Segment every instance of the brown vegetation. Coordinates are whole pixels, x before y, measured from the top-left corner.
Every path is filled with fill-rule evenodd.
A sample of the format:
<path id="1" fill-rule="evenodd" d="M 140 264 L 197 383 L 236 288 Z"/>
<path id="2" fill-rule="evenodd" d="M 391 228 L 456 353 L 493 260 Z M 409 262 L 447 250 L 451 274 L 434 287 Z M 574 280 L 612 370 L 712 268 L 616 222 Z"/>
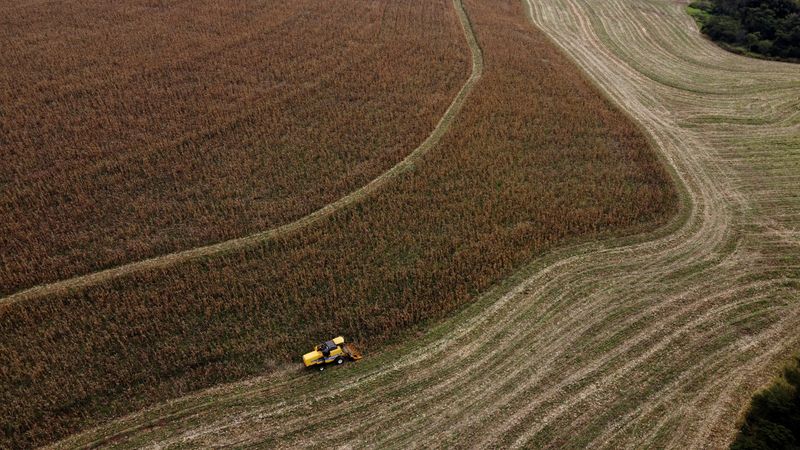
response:
<path id="1" fill-rule="evenodd" d="M 0 295 L 111 266 L 235 237 L 286 223 L 338 198 L 390 168 L 427 136 L 467 76 L 469 58 L 461 27 L 449 1 L 376 2 L 338 1 L 334 7 L 327 2 L 204 1 L 192 2 L 139 0 L 120 2 L 0 2 L 0 146 L 3 150 L 0 188 Z"/>
<path id="2" fill-rule="evenodd" d="M 340 333 L 372 349 L 404 330 L 440 318 L 463 305 L 528 260 L 560 244 L 650 228 L 661 223 L 675 210 L 676 196 L 667 176 L 642 133 L 595 90 L 575 66 L 525 20 L 520 3 L 470 1 L 467 6 L 485 56 L 486 71 L 452 128 L 437 147 L 412 170 L 373 197 L 297 233 L 254 248 L 130 276 L 68 294 L 8 305 L 0 312 L 0 416 L 10 418 L 4 425 L 4 442 L 14 445 L 45 442 L 108 417 L 128 412 L 144 404 L 223 381 L 263 372 L 276 360 L 293 360 L 314 341 Z"/>

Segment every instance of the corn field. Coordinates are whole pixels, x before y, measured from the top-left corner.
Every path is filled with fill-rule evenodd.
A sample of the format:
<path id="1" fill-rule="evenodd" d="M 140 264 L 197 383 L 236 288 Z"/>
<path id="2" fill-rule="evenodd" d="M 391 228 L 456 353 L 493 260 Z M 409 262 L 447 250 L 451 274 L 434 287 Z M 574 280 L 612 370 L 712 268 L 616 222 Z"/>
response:
<path id="1" fill-rule="evenodd" d="M 274 7 L 281 12 L 256 14 L 259 3 L 205 4 L 225 19 L 206 57 L 190 57 L 161 42 L 179 63 L 124 80 L 137 97 L 124 90 L 95 106 L 94 93 L 124 83 L 88 73 L 86 82 L 65 67 L 57 87 L 80 99 L 74 129 L 61 122 L 71 109 L 56 101 L 50 109 L 1 116 L 14 150 L 8 165 L 13 181 L 4 187 L 2 208 L 14 216 L 4 231 L 3 282 L 5 292 L 122 262 L 281 224 L 329 202 L 393 164 L 429 133 L 467 75 L 471 50 L 474 71 L 479 57 L 482 74 L 440 141 L 397 178 L 370 195 L 306 227 L 242 248 L 136 273 L 0 306 L 0 417 L 4 418 L 0 445 L 25 446 L 43 444 L 158 401 L 220 383 L 270 371 L 294 360 L 314 342 L 341 333 L 373 352 L 453 314 L 530 261 L 563 245 L 645 231 L 666 223 L 678 210 L 678 197 L 669 175 L 642 130 L 603 96 L 578 68 L 521 14 L 521 4 L 469 2 L 469 21 L 457 17 L 460 2 L 300 2 Z M 109 24 L 123 16 L 134 22 L 143 11 L 99 4 L 71 9 L 76 18 L 108 14 Z M 53 172 L 53 142 L 63 142 L 62 157 L 74 171 Z M 141 4 L 170 20 L 185 4 Z M 205 90 L 211 81 L 190 78 L 200 72 L 219 78 L 206 99 L 186 94 Z M 115 70 L 112 38 L 107 54 L 90 55 Z M 55 128 L 36 132 L 40 117 L 54 117 Z M 122 131 L 128 121 L 112 115 L 120 112 L 145 122 Z M 2 96 L 22 104 L 22 94 L 6 85 Z M 155 64 L 142 48 L 136 64 Z M 262 66 L 257 72 L 234 64 L 234 60 Z M 257 98 L 257 106 L 242 112 L 237 106 Z M 86 125 L 101 115 L 110 122 L 102 126 Z M 175 74 L 189 91 L 175 91 Z M 191 20 L 211 20 L 194 10 Z"/>
<path id="2" fill-rule="evenodd" d="M 315 1 L 292 2 L 246 1 L 157 2 L 137 0 L 121 2 L 62 2 L 55 6 L 26 2 L 1 4 L 3 26 L 0 32 L 0 106 L 0 145 L 3 149 L 0 204 L 0 295 L 149 257 L 228 239 L 287 223 L 341 197 L 391 167 L 429 133 L 468 74 L 468 55 L 460 26 L 448 2 L 339 1 L 334 8 Z"/>

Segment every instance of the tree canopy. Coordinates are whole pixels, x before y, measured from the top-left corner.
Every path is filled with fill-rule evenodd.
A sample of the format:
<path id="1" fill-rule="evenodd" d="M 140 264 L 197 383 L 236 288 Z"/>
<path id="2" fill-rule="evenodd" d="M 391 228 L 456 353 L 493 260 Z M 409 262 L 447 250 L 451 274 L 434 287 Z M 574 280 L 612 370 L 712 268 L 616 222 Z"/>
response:
<path id="1" fill-rule="evenodd" d="M 735 442 L 731 445 L 731 450 L 741 450 L 796 449 L 800 448 L 800 356 L 794 360 L 792 365 L 786 367 L 781 377 L 776 380 L 771 386 L 753 397 L 752 404 Z"/>
<path id="2" fill-rule="evenodd" d="M 689 5 L 698 13 L 693 15 L 701 22 L 701 30 L 715 41 L 723 42 L 734 48 L 771 57 L 794 60 L 800 59 L 800 0 L 698 0 Z"/>

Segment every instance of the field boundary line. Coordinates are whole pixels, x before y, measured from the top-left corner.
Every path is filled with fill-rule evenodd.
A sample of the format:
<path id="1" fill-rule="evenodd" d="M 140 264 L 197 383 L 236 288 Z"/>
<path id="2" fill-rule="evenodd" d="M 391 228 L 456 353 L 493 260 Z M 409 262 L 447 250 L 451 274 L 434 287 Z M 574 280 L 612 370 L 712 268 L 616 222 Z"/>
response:
<path id="1" fill-rule="evenodd" d="M 179 263 L 247 248 L 292 233 L 321 220 L 373 193 L 414 166 L 416 162 L 437 144 L 448 129 L 463 106 L 467 97 L 483 73 L 484 64 L 482 52 L 469 19 L 465 11 L 461 0 L 452 0 L 471 54 L 471 73 L 432 131 L 424 141 L 403 159 L 388 170 L 358 189 L 292 222 L 273 228 L 248 235 L 216 243 L 179 251 L 133 262 L 114 267 L 28 288 L 0 299 L 0 307 L 7 306 L 46 295 L 66 292 L 142 271 L 169 267 Z"/>

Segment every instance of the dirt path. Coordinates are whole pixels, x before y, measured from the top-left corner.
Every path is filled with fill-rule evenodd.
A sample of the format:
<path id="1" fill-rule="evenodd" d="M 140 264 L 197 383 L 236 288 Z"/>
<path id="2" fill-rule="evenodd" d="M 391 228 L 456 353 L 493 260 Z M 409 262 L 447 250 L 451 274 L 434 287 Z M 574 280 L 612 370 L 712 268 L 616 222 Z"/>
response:
<path id="1" fill-rule="evenodd" d="M 421 157 L 437 144 L 461 109 L 468 95 L 483 73 L 483 56 L 466 17 L 460 12 L 460 19 L 471 55 L 472 64 L 470 76 L 461 88 L 429 136 L 400 162 L 367 184 L 332 203 L 290 223 L 274 228 L 239 238 L 134 262 L 116 267 L 37 286 L 0 298 L 0 306 L 52 294 L 57 294 L 89 286 L 141 271 L 169 267 L 186 261 L 243 249 L 289 234 L 329 216 L 337 211 L 361 200 L 411 168 Z"/>
<path id="2" fill-rule="evenodd" d="M 460 313 L 409 345 L 318 376 L 289 368 L 275 375 L 220 387 L 158 406 L 60 442 L 58 448 L 113 443 L 124 446 L 249 445 L 272 447 L 351 445 L 361 447 L 673 447 L 726 447 L 735 433 L 735 423 L 753 390 L 765 382 L 800 339 L 800 195 L 800 66 L 749 59 L 726 53 L 701 37 L 680 3 L 663 0 L 524 0 L 529 15 L 610 97 L 644 126 L 684 187 L 685 208 L 679 220 L 650 235 L 565 249 L 540 259 Z M 465 22 L 460 0 L 453 0 Z"/>

